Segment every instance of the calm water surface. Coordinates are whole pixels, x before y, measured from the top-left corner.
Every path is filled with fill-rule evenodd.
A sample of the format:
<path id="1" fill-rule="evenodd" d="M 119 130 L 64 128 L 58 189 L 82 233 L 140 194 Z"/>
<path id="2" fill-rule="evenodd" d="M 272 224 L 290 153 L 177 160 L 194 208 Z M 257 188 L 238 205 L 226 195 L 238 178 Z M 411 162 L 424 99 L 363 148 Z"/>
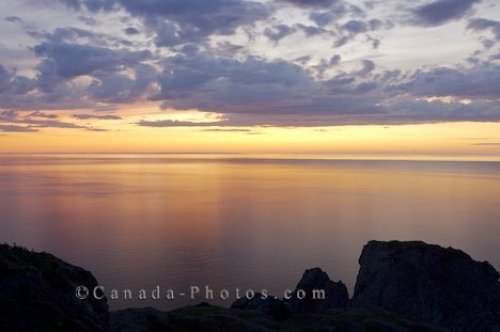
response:
<path id="1" fill-rule="evenodd" d="M 283 289 L 294 287 L 305 268 L 320 266 L 335 280 L 341 279 L 352 289 L 358 269 L 357 261 L 363 245 L 370 240 L 419 240 L 463 249 L 476 259 L 489 261 L 500 269 L 500 162 L 336 160 L 295 160 L 194 156 L 86 155 L 5 155 L 0 158 L 0 242 L 16 243 L 40 251 L 47 251 L 93 272 L 101 284 L 108 288 L 152 289 L 157 285 L 182 291 L 193 285 L 210 285 L 214 290 L 239 288 L 266 289 L 280 296 Z M 179 297 L 174 301 L 111 301 L 111 309 L 149 305 L 164 309 L 195 303 Z M 211 301 L 228 306 L 232 302 Z"/>

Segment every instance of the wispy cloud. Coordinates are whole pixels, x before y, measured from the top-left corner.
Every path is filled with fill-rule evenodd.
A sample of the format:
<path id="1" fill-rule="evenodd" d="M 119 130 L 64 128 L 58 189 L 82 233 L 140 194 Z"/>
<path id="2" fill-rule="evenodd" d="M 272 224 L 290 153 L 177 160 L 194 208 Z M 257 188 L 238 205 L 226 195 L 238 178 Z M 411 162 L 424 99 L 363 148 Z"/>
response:
<path id="1" fill-rule="evenodd" d="M 26 114 L 28 115 L 23 116 L 22 112 L 10 110 L 12 111 L 4 111 L 0 112 L 0 123 L 3 127 L 2 131 L 21 132 L 35 132 L 42 128 L 53 128 L 76 129 L 82 129 L 94 131 L 101 130 L 90 126 L 85 126 L 70 122 L 60 121 L 56 119 L 48 114 L 37 112 Z"/>
<path id="2" fill-rule="evenodd" d="M 167 120 L 156 120 L 152 121 L 142 120 L 136 123 L 136 124 L 140 126 L 151 127 L 158 127 L 156 128 L 165 127 L 211 127 L 226 126 L 230 124 L 222 121 L 210 122 L 193 122 L 189 121 Z"/>
<path id="3" fill-rule="evenodd" d="M 246 133 L 253 132 L 249 129 L 241 129 L 233 128 L 227 129 L 215 128 L 212 128 L 208 129 L 204 129 L 200 131 L 207 132 L 237 132 Z"/>
<path id="4" fill-rule="evenodd" d="M 35 128 L 22 126 L 12 125 L 1 125 L 0 123 L 0 131 L 9 132 L 36 132 L 39 131 Z"/>
<path id="5" fill-rule="evenodd" d="M 79 114 L 81 113 L 73 115 L 74 118 L 82 120 L 94 119 L 101 120 L 120 120 L 123 118 L 117 115 L 107 114 L 103 115 L 95 114 Z"/>
<path id="6" fill-rule="evenodd" d="M 490 142 L 486 143 L 474 143 L 471 145 L 482 146 L 500 146 L 500 142 Z"/>
<path id="7" fill-rule="evenodd" d="M 58 118 L 58 115 L 53 113 L 47 113 L 39 111 L 35 111 L 35 112 L 30 113 L 25 117 L 36 117 L 41 118 L 54 119 Z"/>

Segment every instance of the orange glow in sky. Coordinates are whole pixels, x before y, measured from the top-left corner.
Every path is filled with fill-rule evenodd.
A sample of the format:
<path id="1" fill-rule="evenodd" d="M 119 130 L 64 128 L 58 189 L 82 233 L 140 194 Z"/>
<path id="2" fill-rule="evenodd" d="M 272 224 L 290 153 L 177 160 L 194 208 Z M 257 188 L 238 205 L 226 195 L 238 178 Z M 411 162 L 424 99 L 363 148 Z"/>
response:
<path id="1" fill-rule="evenodd" d="M 496 156 L 500 155 L 500 124 L 468 122 L 404 125 L 369 125 L 317 127 L 188 127 L 165 127 L 159 128 L 138 126 L 135 122 L 146 117 L 150 119 L 164 119 L 167 115 L 156 112 L 137 111 L 129 112 L 119 120 L 86 120 L 79 123 L 102 131 L 93 131 L 85 129 L 41 128 L 36 132 L 3 133 L 0 137 L 1 152 L 6 153 L 81 152 L 107 152 L 122 153 L 131 152 L 152 153 L 156 152 L 193 153 L 302 153 L 327 154 L 436 155 L 463 155 Z M 183 114 L 169 114 L 168 119 L 184 119 L 203 121 L 211 121 L 204 115 L 188 112 Z"/>

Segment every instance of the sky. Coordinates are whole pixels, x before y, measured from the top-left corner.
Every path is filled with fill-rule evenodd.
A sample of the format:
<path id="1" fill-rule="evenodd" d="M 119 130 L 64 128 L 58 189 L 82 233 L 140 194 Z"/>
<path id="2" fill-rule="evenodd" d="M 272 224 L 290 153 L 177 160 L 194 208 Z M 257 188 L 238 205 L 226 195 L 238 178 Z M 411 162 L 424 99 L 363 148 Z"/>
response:
<path id="1" fill-rule="evenodd" d="M 55 0 L 2 0 L 0 7 L 0 152 L 234 152 L 267 153 L 473 155 L 500 156 L 500 4 L 495 0 L 382 1 L 378 0 Z"/>

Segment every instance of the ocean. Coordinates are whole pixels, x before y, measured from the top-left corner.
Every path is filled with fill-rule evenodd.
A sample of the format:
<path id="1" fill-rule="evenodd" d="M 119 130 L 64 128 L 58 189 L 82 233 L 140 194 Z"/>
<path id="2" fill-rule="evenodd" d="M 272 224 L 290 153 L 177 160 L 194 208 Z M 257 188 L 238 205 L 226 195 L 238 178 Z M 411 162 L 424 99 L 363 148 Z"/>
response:
<path id="1" fill-rule="evenodd" d="M 216 294 L 211 303 L 229 306 L 236 290 L 265 290 L 280 297 L 284 289 L 293 288 L 306 268 L 321 267 L 334 280 L 342 280 L 352 293 L 359 265 L 357 261 L 364 245 L 370 240 L 417 240 L 462 249 L 475 259 L 489 261 L 496 269 L 500 269 L 500 161 L 344 159 L 328 159 L 299 157 L 256 157 L 240 155 L 179 155 L 155 154 L 104 155 L 0 155 L 0 242 L 19 245 L 38 251 L 45 251 L 92 272 L 106 291 L 131 289 L 135 294 L 141 289 L 152 290 L 157 286 L 184 294 L 169 300 L 118 299 L 109 301 L 111 309 L 138 306 L 151 306 L 161 309 L 171 309 L 182 305 L 199 303 L 207 285 Z M 193 286 L 200 289 L 200 297 L 188 298 Z M 224 300 L 217 295 L 226 288 L 231 294 L 230 299 Z"/>

